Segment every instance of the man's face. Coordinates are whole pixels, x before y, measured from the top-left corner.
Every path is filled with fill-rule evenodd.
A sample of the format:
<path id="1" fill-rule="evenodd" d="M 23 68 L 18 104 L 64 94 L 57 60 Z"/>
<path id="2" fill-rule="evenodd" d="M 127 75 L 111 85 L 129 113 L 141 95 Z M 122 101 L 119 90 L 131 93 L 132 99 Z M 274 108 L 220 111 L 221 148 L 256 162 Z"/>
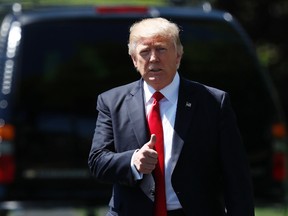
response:
<path id="1" fill-rule="evenodd" d="M 134 65 L 140 73 L 144 80 L 157 91 L 165 87 L 171 83 L 175 75 L 176 71 L 181 59 L 181 57 L 177 52 L 175 45 L 171 39 L 160 37 L 153 37 L 151 38 L 146 38 L 137 43 L 135 50 L 135 52 L 132 56 L 132 58 Z"/>

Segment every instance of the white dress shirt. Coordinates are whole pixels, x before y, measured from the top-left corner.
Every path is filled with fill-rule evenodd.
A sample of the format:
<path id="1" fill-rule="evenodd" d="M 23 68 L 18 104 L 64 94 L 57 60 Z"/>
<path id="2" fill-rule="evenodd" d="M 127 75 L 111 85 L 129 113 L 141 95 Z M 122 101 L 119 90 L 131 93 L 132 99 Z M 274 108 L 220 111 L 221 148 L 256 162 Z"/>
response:
<path id="1" fill-rule="evenodd" d="M 171 178 L 172 172 L 170 160 L 172 151 L 172 143 L 174 131 L 174 127 L 178 97 L 178 95 L 180 80 L 178 72 L 177 72 L 173 80 L 169 85 L 159 91 L 165 96 L 160 102 L 160 111 L 162 122 L 164 137 L 164 143 L 165 165 L 165 178 L 166 194 L 167 210 L 170 210 L 182 208 L 180 203 L 175 193 L 171 184 Z M 146 112 L 146 116 L 147 116 L 152 106 L 153 99 L 152 96 L 154 94 L 155 90 L 144 81 L 144 100 Z M 135 178 L 140 180 L 143 175 L 139 174 L 135 169 L 133 165 L 131 159 L 131 165 Z"/>

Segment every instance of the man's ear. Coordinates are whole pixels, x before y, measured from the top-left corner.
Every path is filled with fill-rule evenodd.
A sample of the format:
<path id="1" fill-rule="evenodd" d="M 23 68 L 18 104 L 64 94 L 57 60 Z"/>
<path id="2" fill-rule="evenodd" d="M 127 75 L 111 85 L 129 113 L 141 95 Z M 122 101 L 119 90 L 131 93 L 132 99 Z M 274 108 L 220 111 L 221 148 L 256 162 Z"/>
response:
<path id="1" fill-rule="evenodd" d="M 135 56 L 136 55 L 131 55 L 131 58 L 133 62 L 135 68 L 137 69 L 137 60 Z"/>
<path id="2" fill-rule="evenodd" d="M 177 52 L 176 62 L 177 66 L 177 70 L 179 68 L 182 57 L 182 54 L 178 53 Z"/>

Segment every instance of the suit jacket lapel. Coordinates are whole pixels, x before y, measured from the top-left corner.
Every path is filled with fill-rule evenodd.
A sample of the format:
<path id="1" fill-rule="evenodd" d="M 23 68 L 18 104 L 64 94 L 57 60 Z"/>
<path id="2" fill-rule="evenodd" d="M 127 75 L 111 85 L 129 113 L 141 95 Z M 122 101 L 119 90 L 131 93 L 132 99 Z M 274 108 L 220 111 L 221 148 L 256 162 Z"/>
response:
<path id="1" fill-rule="evenodd" d="M 145 108 L 143 96 L 143 86 L 142 88 L 143 83 L 142 79 L 141 79 L 136 86 L 132 90 L 127 100 L 127 104 L 128 114 L 131 121 L 132 122 L 133 130 L 138 142 L 138 147 L 140 148 L 149 140 L 148 133 L 148 128 L 147 124 Z M 143 179 L 141 180 L 139 185 L 141 189 L 147 197 L 153 201 L 154 201 L 154 196 L 152 192 L 155 188 L 155 182 L 153 177 L 151 173 L 147 175 L 143 175 Z"/>
<path id="2" fill-rule="evenodd" d="M 172 171 L 174 170 L 183 147 L 186 134 L 192 119 L 192 115 L 194 111 L 193 111 L 195 107 L 195 99 L 193 95 L 195 93 L 194 92 L 190 90 L 192 89 L 187 80 L 186 80 L 182 78 L 181 77 L 180 82 L 178 97 L 178 101 L 176 113 L 176 117 L 174 127 L 173 145 L 172 148 L 171 161 Z"/>
<path id="3" fill-rule="evenodd" d="M 127 109 L 129 117 L 133 127 L 133 130 L 138 142 L 138 147 L 142 147 L 142 145 L 146 143 L 149 139 L 147 135 L 148 133 L 147 123 L 145 111 L 144 101 L 143 96 L 142 79 L 138 81 L 140 82 L 136 82 L 135 88 L 132 89 L 127 99 Z"/>

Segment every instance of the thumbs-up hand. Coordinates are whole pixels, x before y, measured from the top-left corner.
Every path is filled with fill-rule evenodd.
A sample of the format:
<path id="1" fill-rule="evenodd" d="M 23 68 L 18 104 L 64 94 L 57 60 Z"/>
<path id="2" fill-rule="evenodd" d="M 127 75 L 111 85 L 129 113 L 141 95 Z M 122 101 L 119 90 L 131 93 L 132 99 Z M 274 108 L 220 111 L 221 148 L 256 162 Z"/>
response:
<path id="1" fill-rule="evenodd" d="M 140 149 L 135 153 L 133 161 L 134 165 L 138 171 L 139 172 L 144 174 L 148 174 L 152 172 L 154 170 L 157 163 L 158 154 L 157 153 L 154 149 L 155 144 L 156 142 L 156 138 L 155 134 L 152 134 L 149 141 L 145 144 L 144 144 L 142 148 Z"/>

